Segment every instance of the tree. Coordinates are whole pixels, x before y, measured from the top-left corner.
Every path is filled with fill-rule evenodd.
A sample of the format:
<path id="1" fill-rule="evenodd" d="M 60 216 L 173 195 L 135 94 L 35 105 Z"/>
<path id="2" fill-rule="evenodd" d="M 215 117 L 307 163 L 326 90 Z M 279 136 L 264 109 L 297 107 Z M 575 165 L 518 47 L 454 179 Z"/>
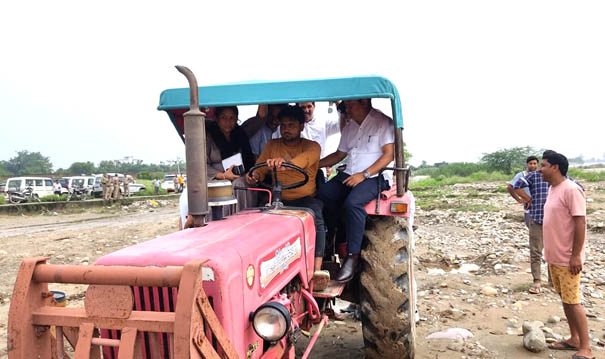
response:
<path id="1" fill-rule="evenodd" d="M 531 155 L 536 155 L 540 152 L 529 146 L 525 147 L 516 147 L 507 149 L 503 149 L 498 151 L 486 154 L 482 157 L 481 162 L 486 164 L 489 171 L 500 171 L 506 174 L 511 174 L 521 169 L 525 166 L 527 157 Z"/>
<path id="2" fill-rule="evenodd" d="M 30 152 L 26 150 L 17 152 L 18 155 L 4 162 L 3 168 L 14 175 L 41 174 L 48 174 L 52 173 L 52 164 L 50 161 L 49 157 L 44 157 L 38 152 Z"/>
<path id="3" fill-rule="evenodd" d="M 91 174 L 96 172 L 96 169 L 94 163 L 87 161 L 89 162 L 76 162 L 72 163 L 70 167 L 67 169 L 67 173 L 74 174 L 74 175 L 87 174 Z"/>
<path id="4" fill-rule="evenodd" d="M 0 161 L 0 176 L 10 176 L 13 174 L 7 168 L 7 161 Z"/>

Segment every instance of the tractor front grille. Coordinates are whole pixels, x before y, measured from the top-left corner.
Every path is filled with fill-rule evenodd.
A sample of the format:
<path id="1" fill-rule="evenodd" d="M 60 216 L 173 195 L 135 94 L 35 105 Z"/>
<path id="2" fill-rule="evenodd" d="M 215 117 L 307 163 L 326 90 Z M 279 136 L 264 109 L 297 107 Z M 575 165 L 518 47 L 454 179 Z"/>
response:
<path id="1" fill-rule="evenodd" d="M 178 292 L 178 288 L 158 287 L 131 287 L 134 299 L 134 310 L 141 311 L 151 311 L 174 312 L 176 307 Z M 141 342 L 142 358 L 149 359 L 155 358 L 168 359 L 177 359 L 170 357 L 173 341 L 173 335 L 168 333 L 157 333 L 143 332 L 139 334 Z M 102 329 L 100 332 L 102 338 L 120 339 L 121 334 L 121 330 L 108 330 Z M 103 347 L 103 355 L 105 359 L 118 359 L 118 348 Z M 208 329 L 206 335 L 210 339 L 215 350 L 218 350 L 215 337 Z M 209 296 L 209 301 L 213 308 L 213 298 Z"/>

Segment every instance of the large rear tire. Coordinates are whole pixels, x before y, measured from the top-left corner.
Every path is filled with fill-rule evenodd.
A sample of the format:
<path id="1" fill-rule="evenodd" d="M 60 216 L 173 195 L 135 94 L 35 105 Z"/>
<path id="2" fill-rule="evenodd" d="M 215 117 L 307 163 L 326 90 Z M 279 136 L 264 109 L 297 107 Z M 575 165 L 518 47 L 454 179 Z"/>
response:
<path id="1" fill-rule="evenodd" d="M 375 359 L 396 358 L 409 359 L 414 358 L 415 334 L 415 307 L 413 271 L 413 260 L 412 248 L 413 232 L 408 220 L 404 218 L 383 216 L 368 216 L 366 228 L 367 246 L 362 252 L 363 268 L 360 279 L 361 288 L 360 301 L 363 334 L 365 346 L 366 358 Z"/>

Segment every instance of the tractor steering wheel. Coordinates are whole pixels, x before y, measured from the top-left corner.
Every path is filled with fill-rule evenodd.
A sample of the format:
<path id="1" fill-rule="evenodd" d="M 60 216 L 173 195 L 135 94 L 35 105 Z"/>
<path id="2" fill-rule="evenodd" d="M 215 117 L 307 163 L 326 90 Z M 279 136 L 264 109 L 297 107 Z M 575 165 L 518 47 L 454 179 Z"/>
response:
<path id="1" fill-rule="evenodd" d="M 288 163 L 284 162 L 281 166 L 295 170 L 300 173 L 304 176 L 303 180 L 292 184 L 286 185 L 281 187 L 281 190 L 285 190 L 297 188 L 302 186 L 308 183 L 309 177 L 307 173 L 301 168 L 295 165 Z M 273 175 L 273 184 L 270 186 L 264 183 L 260 182 L 257 183 L 257 186 L 271 190 L 275 190 L 277 186 L 277 172 L 276 168 L 273 168 L 272 177 Z M 263 162 L 252 166 L 248 172 L 248 175 L 252 176 L 253 171 L 263 167 L 267 167 L 267 162 Z"/>

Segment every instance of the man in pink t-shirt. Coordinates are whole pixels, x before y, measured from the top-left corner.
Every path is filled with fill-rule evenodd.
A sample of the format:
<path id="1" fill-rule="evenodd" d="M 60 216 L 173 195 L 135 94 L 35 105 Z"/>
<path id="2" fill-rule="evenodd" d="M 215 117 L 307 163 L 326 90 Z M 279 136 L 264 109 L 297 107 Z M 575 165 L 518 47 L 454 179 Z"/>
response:
<path id="1" fill-rule="evenodd" d="M 552 151 L 548 151 L 543 154 L 541 172 L 544 180 L 551 185 L 544 208 L 543 234 L 545 259 L 549 266 L 554 288 L 561 297 L 565 314 L 567 318 L 571 336 L 569 339 L 551 344 L 549 348 L 557 350 L 576 350 L 575 358 L 594 358 L 590 346 L 586 314 L 580 300 L 580 276 L 585 258 L 586 220 L 586 198 L 583 190 L 575 183 L 566 178 L 568 163 L 567 157 Z"/>

